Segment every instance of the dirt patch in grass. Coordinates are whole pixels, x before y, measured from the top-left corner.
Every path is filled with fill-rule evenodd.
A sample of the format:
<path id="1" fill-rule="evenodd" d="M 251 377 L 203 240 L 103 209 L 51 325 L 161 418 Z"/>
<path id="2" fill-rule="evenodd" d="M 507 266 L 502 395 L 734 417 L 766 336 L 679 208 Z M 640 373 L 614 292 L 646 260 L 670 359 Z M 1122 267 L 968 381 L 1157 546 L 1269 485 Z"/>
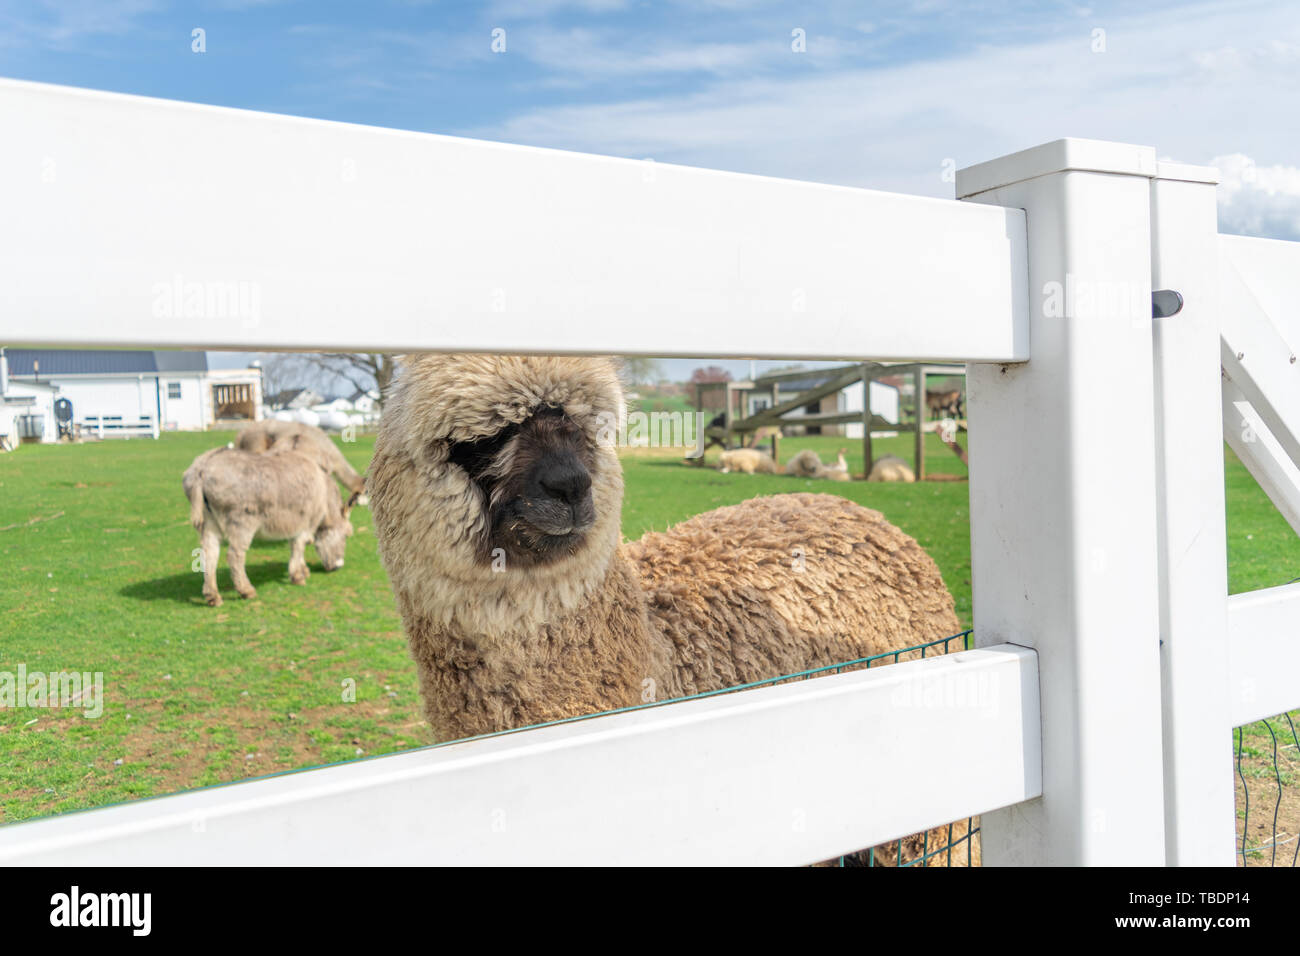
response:
<path id="1" fill-rule="evenodd" d="M 427 724 L 386 697 L 306 708 L 288 713 L 264 710 L 254 703 L 223 707 L 218 722 L 210 710 L 179 715 L 168 713 L 166 700 L 138 701 L 132 706 L 131 728 L 120 743 L 106 754 L 92 741 L 84 753 L 88 760 L 74 788 L 116 794 L 119 800 L 162 795 L 413 748 L 433 742 Z M 46 816 L 85 806 L 84 795 L 69 806 L 68 783 L 61 786 L 16 788 L 7 796 L 24 806 L 23 819 Z M 57 735 L 65 728 L 49 727 Z M 0 823 L 6 820 L 0 807 Z"/>
<path id="2" fill-rule="evenodd" d="M 213 728 L 200 716 L 189 727 L 159 731 L 145 723 L 126 737 L 123 761 L 152 768 L 151 778 L 157 793 L 178 792 L 199 785 L 228 782 L 405 749 L 431 742 L 423 720 L 394 725 L 395 709 L 384 699 L 308 708 L 287 714 L 268 712 L 249 703 L 223 709 L 220 728 Z"/>

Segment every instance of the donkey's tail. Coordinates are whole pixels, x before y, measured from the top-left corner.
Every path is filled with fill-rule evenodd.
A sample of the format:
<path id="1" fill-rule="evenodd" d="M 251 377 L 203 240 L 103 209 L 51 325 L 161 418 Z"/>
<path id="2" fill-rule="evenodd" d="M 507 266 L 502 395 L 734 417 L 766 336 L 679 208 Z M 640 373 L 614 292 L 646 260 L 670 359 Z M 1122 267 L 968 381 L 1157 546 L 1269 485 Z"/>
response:
<path id="1" fill-rule="evenodd" d="M 190 520 L 195 529 L 202 532 L 205 520 L 205 504 L 201 472 L 196 470 L 186 473 L 183 484 L 185 492 L 190 502 Z"/>

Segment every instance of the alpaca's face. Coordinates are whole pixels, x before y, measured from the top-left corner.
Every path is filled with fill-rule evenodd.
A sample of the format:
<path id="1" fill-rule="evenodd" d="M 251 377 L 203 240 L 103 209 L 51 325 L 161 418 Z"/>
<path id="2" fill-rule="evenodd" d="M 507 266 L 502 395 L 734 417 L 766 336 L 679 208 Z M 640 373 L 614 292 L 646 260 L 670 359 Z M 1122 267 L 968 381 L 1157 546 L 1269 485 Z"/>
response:
<path id="1" fill-rule="evenodd" d="M 464 471 L 482 493 L 487 519 L 481 558 L 486 562 L 503 553 L 508 566 L 533 566 L 552 562 L 579 551 L 597 516 L 591 490 L 595 456 L 585 431 L 556 406 L 542 406 L 524 420 L 478 440 L 451 443 L 447 460 Z"/>
<path id="2" fill-rule="evenodd" d="M 616 368 L 610 360 L 585 357 L 425 353 L 405 357 L 385 410 L 366 482 L 381 556 L 400 599 L 436 617 L 479 622 L 466 626 L 496 631 L 561 607 L 572 608 L 603 580 L 619 543 L 623 479 L 616 446 L 623 399 Z"/>

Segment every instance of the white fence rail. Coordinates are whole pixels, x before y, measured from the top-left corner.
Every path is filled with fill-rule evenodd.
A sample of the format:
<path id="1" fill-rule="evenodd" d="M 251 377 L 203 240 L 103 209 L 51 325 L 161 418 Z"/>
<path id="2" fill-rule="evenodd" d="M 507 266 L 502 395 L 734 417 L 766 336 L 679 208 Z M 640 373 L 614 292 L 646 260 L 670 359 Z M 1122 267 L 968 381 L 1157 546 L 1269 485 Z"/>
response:
<path id="1" fill-rule="evenodd" d="M 83 417 L 79 425 L 84 434 L 90 434 L 101 439 L 110 438 L 148 437 L 156 439 L 160 433 L 155 420 L 150 417 L 144 417 L 131 422 L 119 416 L 88 416 Z"/>
<path id="2" fill-rule="evenodd" d="M 11 345 L 56 343 L 262 349 L 487 350 L 819 358 L 869 354 L 882 359 L 1022 360 L 1027 358 L 1024 214 L 1018 210 L 975 208 L 938 200 L 649 163 L 5 81 L 0 86 L 6 146 L 0 157 L 8 223 L 23 222 L 25 241 L 5 248 L 0 312 L 27 319 L 6 330 Z M 85 303 L 95 303 L 95 322 L 86 323 Z"/>
<path id="3" fill-rule="evenodd" d="M 1300 244 L 1223 235 L 1219 239 L 1219 271 L 1223 295 L 1220 312 L 1221 350 L 1224 376 L 1223 401 L 1224 431 L 1228 442 L 1291 525 L 1300 534 L 1300 402 Z"/>
<path id="4" fill-rule="evenodd" d="M 6 865 L 90 863 L 215 865 L 266 862 L 336 865 L 343 846 L 350 864 L 727 864 L 805 864 L 874 845 L 946 822 L 1035 797 L 1041 792 L 1036 659 L 1032 651 L 1007 645 L 652 708 L 148 801 L 0 830 L 0 862 Z M 951 786 L 933 786 L 935 764 Z"/>
<path id="5" fill-rule="evenodd" d="M 957 203 L 1 81 L 0 343 L 15 344 L 406 350 L 423 349 L 967 361 L 976 651 L 556 726 L 0 829 L 0 858 L 10 862 L 333 862 L 340 839 L 370 862 L 810 862 L 980 812 L 985 863 L 1231 863 L 1233 822 L 1226 747 L 1231 724 L 1300 704 L 1292 588 L 1226 599 L 1220 415 L 1253 415 L 1270 442 L 1234 442 L 1285 512 L 1298 513 L 1294 345 L 1297 247 L 1217 237 L 1212 171 L 1158 162 L 1151 148 L 1066 139 L 960 172 Z M 1183 293 L 1184 312 L 1152 321 L 1152 283 Z M 922 692 L 973 681 L 975 707 Z"/>
<path id="6" fill-rule="evenodd" d="M 1230 446 L 1293 529 L 1300 535 L 1300 470 L 1273 435 L 1264 420 L 1234 380 L 1225 373 L 1222 388 L 1222 410 L 1225 436 Z"/>
<path id="7" fill-rule="evenodd" d="M 1297 677 L 1300 673 L 1300 599 L 1300 582 L 1232 596 L 1228 600 L 1231 707 L 1229 726 L 1238 726 L 1300 707 L 1300 691 L 1297 687 Z"/>

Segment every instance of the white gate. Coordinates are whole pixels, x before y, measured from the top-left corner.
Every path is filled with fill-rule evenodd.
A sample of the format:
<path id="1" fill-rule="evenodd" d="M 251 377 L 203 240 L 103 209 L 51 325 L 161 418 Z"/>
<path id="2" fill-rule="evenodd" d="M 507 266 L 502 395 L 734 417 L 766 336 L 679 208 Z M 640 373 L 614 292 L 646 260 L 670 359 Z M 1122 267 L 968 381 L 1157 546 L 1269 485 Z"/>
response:
<path id="1" fill-rule="evenodd" d="M 1233 863 L 1230 727 L 1300 704 L 1300 644 L 1294 628 L 1300 585 L 1227 599 L 1221 427 L 1294 526 L 1300 511 L 1296 288 L 1300 247 L 1216 236 L 1213 171 L 1157 162 L 1152 148 L 1063 139 L 958 173 L 960 203 L 5 81 L 1 83 L 0 340 L 9 345 L 497 351 L 968 362 L 975 651 L 636 711 L 0 828 L 0 859 L 8 863 L 334 863 L 341 845 L 355 863 L 806 863 L 982 813 L 985 863 Z M 1179 313 L 1152 319 L 1152 286 L 1182 293 Z M 198 313 L 167 298 L 175 288 L 197 290 Z"/>

